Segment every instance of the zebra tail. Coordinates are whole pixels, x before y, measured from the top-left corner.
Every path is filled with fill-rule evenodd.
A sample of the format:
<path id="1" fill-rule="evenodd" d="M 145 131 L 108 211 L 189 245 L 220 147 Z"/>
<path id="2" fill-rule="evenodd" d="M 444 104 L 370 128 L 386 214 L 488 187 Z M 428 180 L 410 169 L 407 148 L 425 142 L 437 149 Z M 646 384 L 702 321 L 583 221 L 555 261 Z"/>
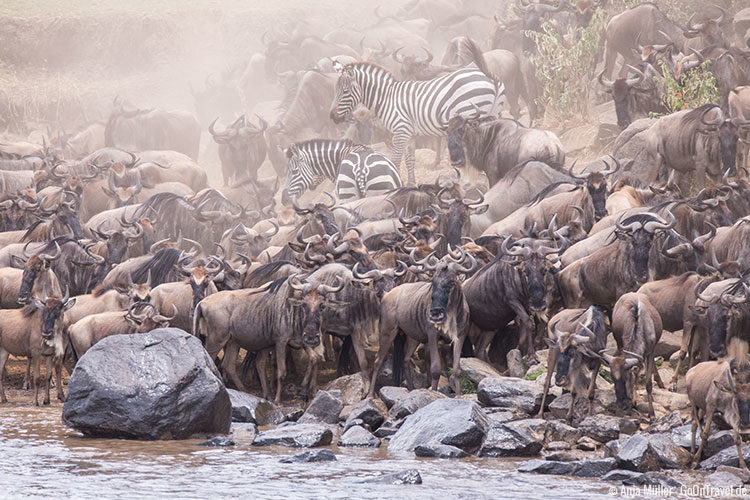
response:
<path id="1" fill-rule="evenodd" d="M 471 55 L 471 59 L 478 68 L 483 73 L 497 85 L 502 85 L 500 78 L 490 71 L 488 67 L 482 50 L 474 40 L 469 37 L 464 37 L 463 41 L 465 49 L 467 49 Z"/>

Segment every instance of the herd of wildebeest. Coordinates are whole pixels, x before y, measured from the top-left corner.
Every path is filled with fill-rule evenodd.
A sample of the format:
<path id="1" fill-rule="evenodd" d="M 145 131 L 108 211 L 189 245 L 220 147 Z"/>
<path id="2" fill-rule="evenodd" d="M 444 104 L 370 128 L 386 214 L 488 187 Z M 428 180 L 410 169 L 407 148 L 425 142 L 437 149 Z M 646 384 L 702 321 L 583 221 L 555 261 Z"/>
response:
<path id="1" fill-rule="evenodd" d="M 257 373 L 263 396 L 281 400 L 289 359 L 304 376 L 299 393 L 304 399 L 315 390 L 318 367 L 330 360 L 340 373 L 360 371 L 372 396 L 380 370 L 392 351 L 393 384 L 414 387 L 414 358 L 420 345 L 432 390 L 449 367 L 453 391 L 460 394 L 461 355 L 490 360 L 488 352 L 520 349 L 527 363 L 534 363 L 537 349 L 549 349 L 545 397 L 554 371 L 556 385 L 594 399 L 600 366 L 608 367 L 621 410 L 634 409 L 637 383 L 645 378 L 650 417 L 654 416 L 651 380 L 662 386 L 653 353 L 663 330 L 684 332 L 671 388 L 684 372 L 695 425 L 705 420 L 704 444 L 714 412 L 721 412 L 741 444 L 739 431 L 750 424 L 750 385 L 746 343 L 750 327 L 750 183 L 747 178 L 750 125 L 750 14 L 707 5 L 683 26 L 669 19 L 657 5 L 645 2 L 613 16 L 604 29 L 597 79 L 602 99 L 610 92 L 621 129 L 650 112 L 665 113 L 659 82 L 667 70 L 678 79 L 709 59 L 721 102 L 661 116 L 645 130 L 646 172 L 633 176 L 629 159 L 607 156 L 576 170 L 555 133 L 529 127 L 544 114 L 532 58 L 536 48 L 528 32 L 551 26 L 571 44 L 598 9 L 613 8 L 604 1 L 517 2 L 505 19 L 494 16 L 495 1 L 416 0 L 360 29 L 336 28 L 307 19 L 261 35 L 265 50 L 251 56 L 241 74 L 209 79 L 204 90 L 193 90 L 197 117 L 186 111 L 140 110 L 116 98 L 107 119 L 71 136 L 49 134 L 39 143 L 7 139 L 0 146 L 0 372 L 11 355 L 28 358 L 26 381 L 38 405 L 41 360 L 46 361 L 46 405 L 54 372 L 58 397 L 63 400 L 62 366 L 69 371 L 91 346 L 108 335 L 139 333 L 169 324 L 197 335 L 230 384 L 244 391 L 248 369 Z M 209 130 L 221 161 L 223 186 L 211 188 L 198 161 L 201 131 Z M 277 117 L 253 120 L 241 113 L 269 97 L 279 97 Z M 416 183 L 416 150 L 435 149 L 434 169 Z M 310 202 L 301 202 L 303 193 L 327 181 L 336 186 Z M 445 144 L 454 170 L 436 170 Z M 258 171 L 267 159 L 276 173 L 271 179 L 259 178 Z M 235 120 L 218 132 L 216 115 Z M 432 51 L 445 51 L 441 64 L 434 64 Z M 244 349 L 243 378 L 238 373 L 240 351 Z M 377 349 L 373 367 L 366 349 Z M 611 331 L 617 349 L 606 348 Z M 288 348 L 303 352 L 288 359 Z M 472 168 L 486 176 L 466 175 Z"/>

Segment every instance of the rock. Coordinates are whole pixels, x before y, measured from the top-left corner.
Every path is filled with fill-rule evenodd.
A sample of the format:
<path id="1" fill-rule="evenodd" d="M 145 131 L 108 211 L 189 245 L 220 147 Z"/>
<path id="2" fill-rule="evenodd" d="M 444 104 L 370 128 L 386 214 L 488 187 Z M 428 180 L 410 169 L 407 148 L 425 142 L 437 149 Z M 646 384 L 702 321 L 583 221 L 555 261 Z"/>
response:
<path id="1" fill-rule="evenodd" d="M 221 436 L 217 436 L 210 439 L 196 444 L 196 446 L 217 447 L 224 447 L 235 446 L 235 442 L 225 437 Z"/>
<path id="2" fill-rule="evenodd" d="M 683 421 L 679 411 L 676 410 L 656 420 L 647 427 L 647 432 L 652 433 L 668 432 L 672 429 L 682 425 Z"/>
<path id="3" fill-rule="evenodd" d="M 361 419 L 347 419 L 344 426 L 343 431 L 344 432 L 345 432 L 352 427 L 356 426 L 360 426 L 364 427 L 369 430 L 370 430 L 363 420 Z"/>
<path id="4" fill-rule="evenodd" d="M 496 408 L 483 408 L 485 413 L 491 422 L 502 423 L 510 421 L 514 419 L 514 414 L 511 412 Z"/>
<path id="5" fill-rule="evenodd" d="M 317 462 L 338 461 L 335 455 L 331 450 L 325 449 L 321 449 L 319 450 L 314 450 L 308 451 L 288 457 L 283 458 L 279 461 L 282 463 L 306 463 Z"/>
<path id="6" fill-rule="evenodd" d="M 704 447 L 702 458 L 708 458 L 731 446 L 734 446 L 733 431 L 729 430 L 715 432 L 710 435 Z M 699 430 L 696 434 L 696 446 L 699 446 L 698 441 L 698 436 L 700 432 Z"/>
<path id="7" fill-rule="evenodd" d="M 398 419 L 403 418 L 414 413 L 421 408 L 437 400 L 447 398 L 444 394 L 428 389 L 417 389 L 409 392 L 404 398 L 397 401 L 391 408 L 389 412 L 389 417 L 393 419 Z"/>
<path id="8" fill-rule="evenodd" d="M 68 383 L 68 396 L 63 409 L 62 419 L 64 424 L 88 436 L 115 438 L 153 439 L 184 439 L 198 433 L 211 434 L 226 434 L 230 430 L 232 411 L 229 397 L 216 367 L 197 338 L 181 330 L 173 328 L 161 328 L 145 334 L 117 335 L 104 338 L 85 353 L 78 362 Z"/>
<path id="9" fill-rule="evenodd" d="M 388 447 L 389 452 L 413 451 L 416 446 L 427 443 L 435 442 L 457 447 L 469 453 L 475 452 L 480 446 L 489 426 L 489 421 L 482 411 L 477 403 L 462 400 L 450 399 L 442 399 L 433 402 L 421 408 L 407 418 L 397 432 L 391 437 Z"/>
<path id="10" fill-rule="evenodd" d="M 298 421 L 300 417 L 304 414 L 304 409 L 300 407 L 295 405 L 289 406 L 281 406 L 280 410 L 284 416 L 284 421 L 293 422 Z"/>
<path id="11" fill-rule="evenodd" d="M 507 427 L 523 431 L 533 438 L 532 439 L 544 442 L 546 438 L 548 423 L 545 419 L 523 419 L 521 420 L 512 421 L 506 423 Z"/>
<path id="12" fill-rule="evenodd" d="M 573 450 L 569 450 L 553 451 L 545 454 L 544 457 L 547 460 L 570 462 L 586 460 L 591 456 L 588 453 L 580 450 Z"/>
<path id="13" fill-rule="evenodd" d="M 353 405 L 357 403 L 366 396 L 366 386 L 362 378 L 361 374 L 357 373 L 340 377 L 331 381 L 323 387 L 323 390 L 330 391 L 339 390 L 341 393 L 340 399 L 344 405 Z"/>
<path id="14" fill-rule="evenodd" d="M 548 442 L 545 448 L 548 451 L 563 451 L 570 450 L 572 446 L 570 443 L 563 441 L 552 441 Z"/>
<path id="15" fill-rule="evenodd" d="M 562 421 L 556 420 L 547 421 L 547 426 L 546 439 L 549 441 L 564 441 L 570 444 L 576 444 L 580 438 L 581 434 L 580 430 L 568 425 Z"/>
<path id="16" fill-rule="evenodd" d="M 655 405 L 661 405 L 668 411 L 682 410 L 689 408 L 690 403 L 686 393 L 671 392 L 665 389 L 659 389 L 654 383 L 653 394 Z M 645 390 L 641 391 L 638 391 L 638 402 L 646 402 L 646 395 Z M 681 377 L 680 381 L 684 381 L 684 377 Z M 664 381 L 667 385 L 670 381 Z"/>
<path id="17" fill-rule="evenodd" d="M 385 420 L 385 416 L 388 411 L 384 403 L 378 399 L 370 398 L 366 398 L 352 407 L 347 419 L 345 426 L 346 428 L 351 427 L 350 421 L 356 420 L 360 420 L 371 430 L 376 430 Z"/>
<path id="18" fill-rule="evenodd" d="M 520 472 L 524 472 L 541 474 L 564 475 L 572 475 L 576 468 L 575 462 L 567 462 L 535 459 L 524 462 L 516 469 Z"/>
<path id="19" fill-rule="evenodd" d="M 467 376 L 471 381 L 477 384 L 483 380 L 484 378 L 500 376 L 500 374 L 492 365 L 477 358 L 462 358 L 460 360 L 460 367 L 462 374 Z"/>
<path id="20" fill-rule="evenodd" d="M 627 439 L 622 444 L 616 456 L 618 467 L 641 472 L 660 470 L 660 462 L 659 457 L 651 446 L 647 437 L 641 434 L 637 434 Z"/>
<path id="21" fill-rule="evenodd" d="M 336 424 L 339 419 L 339 415 L 343 408 L 343 403 L 340 397 L 337 397 L 335 393 L 323 390 L 319 390 L 309 405 L 305 412 L 298 420 L 299 423 L 314 423 L 318 422 L 332 424 Z"/>
<path id="22" fill-rule="evenodd" d="M 664 330 L 659 341 L 655 346 L 654 355 L 656 357 L 661 357 L 667 361 L 674 352 L 678 352 L 681 346 L 682 338 L 682 332 L 671 332 Z M 669 380 L 663 380 L 666 386 Z"/>
<path id="23" fill-rule="evenodd" d="M 414 450 L 416 456 L 421 457 L 446 458 L 462 458 L 469 455 L 463 450 L 454 446 L 433 442 L 422 445 L 417 445 Z"/>
<path id="24" fill-rule="evenodd" d="M 232 407 L 232 421 L 237 422 L 250 422 L 259 426 L 276 425 L 284 421 L 284 415 L 272 402 L 243 392 L 231 389 L 227 389 Z"/>
<path id="25" fill-rule="evenodd" d="M 604 452 L 605 452 L 605 456 L 610 457 L 616 457 L 623 445 L 629 438 L 627 437 L 617 439 L 606 442 Z"/>
<path id="26" fill-rule="evenodd" d="M 419 472 L 415 469 L 408 469 L 402 471 L 381 475 L 381 476 L 360 481 L 360 483 L 371 484 L 385 484 L 390 485 L 413 484 L 422 484 L 422 480 Z"/>
<path id="27" fill-rule="evenodd" d="M 541 403 L 542 388 L 534 382 L 510 377 L 488 377 L 479 382 L 477 393 L 479 402 L 489 406 L 522 411 L 528 414 L 535 414 L 538 410 Z M 553 399 L 551 393 L 546 400 L 550 403 Z"/>
<path id="28" fill-rule="evenodd" d="M 593 415 L 585 418 L 578 426 L 579 431 L 583 434 L 590 437 L 595 440 L 604 443 L 618 438 L 620 433 L 620 418 L 606 415 Z"/>
<path id="29" fill-rule="evenodd" d="M 377 437 L 382 439 L 389 438 L 395 434 L 398 430 L 398 428 L 384 425 L 375 430 L 373 434 Z"/>
<path id="30" fill-rule="evenodd" d="M 409 391 L 405 388 L 401 387 L 389 386 L 385 386 L 380 388 L 378 392 L 381 398 L 388 408 L 391 408 L 394 404 L 408 395 Z"/>
<path id="31" fill-rule="evenodd" d="M 722 465 L 733 467 L 739 467 L 739 461 L 736 446 L 733 444 L 710 457 L 700 462 L 700 470 L 712 470 Z M 746 463 L 750 462 L 750 445 L 743 445 L 741 449 Z"/>
<path id="32" fill-rule="evenodd" d="M 634 419 L 624 418 L 620 418 L 619 424 L 620 434 L 626 434 L 630 435 L 634 434 L 639 431 L 640 425 L 639 421 Z"/>
<path id="33" fill-rule="evenodd" d="M 520 350 L 516 349 L 513 349 L 508 352 L 507 357 L 507 376 L 517 378 L 522 378 L 525 373 L 525 369 L 523 365 L 522 356 Z"/>
<path id="34" fill-rule="evenodd" d="M 522 429 L 510 427 L 506 424 L 492 424 L 487 432 L 487 435 L 479 452 L 479 456 L 488 457 L 516 457 L 533 456 L 538 455 L 542 448 L 543 442 L 534 439 Z"/>
<path id="35" fill-rule="evenodd" d="M 333 432 L 326 426 L 321 424 L 303 423 L 295 423 L 295 424 L 280 426 L 274 429 L 262 432 L 257 435 L 253 443 L 254 446 L 261 446 L 276 445 L 302 448 L 309 447 L 326 446 L 332 443 Z"/>
<path id="36" fill-rule="evenodd" d="M 369 432 L 368 430 L 361 426 L 353 426 L 341 435 L 338 442 L 339 446 L 375 447 L 381 446 L 380 440 Z"/>
<path id="37" fill-rule="evenodd" d="M 717 467 L 716 472 L 724 472 L 732 474 L 739 478 L 744 483 L 750 483 L 750 472 L 740 468 L 736 467 L 725 466 L 721 465 L 722 466 Z"/>
<path id="38" fill-rule="evenodd" d="M 655 119 L 643 118 L 633 122 L 624 130 L 618 136 L 612 149 L 614 158 L 624 163 L 627 159 L 635 161 L 630 168 L 631 176 L 650 183 L 655 175 L 651 171 L 651 167 L 646 147 L 646 135 L 645 131 L 656 121 Z"/>
<path id="39" fill-rule="evenodd" d="M 651 472 L 642 473 L 623 480 L 623 484 L 631 486 L 655 486 L 665 488 L 679 488 L 683 485 L 675 480 L 661 473 L 654 471 L 649 471 Z"/>
<path id="40" fill-rule="evenodd" d="M 231 428 L 231 435 L 234 440 L 241 443 L 252 444 L 257 434 L 257 426 L 252 423 L 232 423 Z"/>
<path id="41" fill-rule="evenodd" d="M 634 478 L 642 475 L 644 473 L 641 473 L 634 471 L 622 469 L 615 469 L 605 474 L 602 478 L 603 481 L 607 481 L 620 482 Z"/>
<path id="42" fill-rule="evenodd" d="M 658 457 L 661 468 L 672 469 L 681 469 L 686 467 L 690 464 L 692 457 L 690 453 L 680 446 L 673 442 L 669 433 L 657 433 L 646 436 L 650 445 Z"/>
<path id="43" fill-rule="evenodd" d="M 599 442 L 587 436 L 582 436 L 577 442 L 577 448 L 584 451 L 594 451 L 600 446 Z"/>
<path id="44" fill-rule="evenodd" d="M 744 483 L 741 478 L 736 475 L 729 472 L 717 470 L 705 477 L 704 484 L 711 487 L 718 488 L 737 488 L 742 487 Z"/>
<path id="45" fill-rule="evenodd" d="M 596 460 L 588 460 L 577 462 L 572 462 L 576 464 L 576 468 L 572 475 L 578 477 L 585 477 L 589 478 L 594 477 L 602 477 L 616 467 L 616 459 L 610 457 Z"/>
<path id="46" fill-rule="evenodd" d="M 674 443 L 684 448 L 690 449 L 691 445 L 691 424 L 686 424 L 672 429 L 670 433 L 670 437 Z M 696 448 L 699 446 L 701 441 L 700 436 L 700 431 L 697 431 L 695 444 Z"/>

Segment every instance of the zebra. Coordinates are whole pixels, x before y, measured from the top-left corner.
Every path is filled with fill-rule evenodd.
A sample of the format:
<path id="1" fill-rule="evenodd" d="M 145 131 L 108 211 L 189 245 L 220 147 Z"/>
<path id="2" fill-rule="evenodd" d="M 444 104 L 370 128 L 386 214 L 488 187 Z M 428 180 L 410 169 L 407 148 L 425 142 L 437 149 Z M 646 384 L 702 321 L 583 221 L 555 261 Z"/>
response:
<path id="1" fill-rule="evenodd" d="M 488 70 L 481 49 L 471 41 L 470 50 L 477 68 L 464 68 L 428 81 L 398 81 L 385 69 L 375 64 L 364 62 L 357 62 L 344 65 L 336 62 L 335 67 L 340 73 L 330 114 L 332 121 L 337 124 L 345 121 L 356 107 L 360 104 L 373 111 L 392 134 L 393 153 L 391 159 L 396 168 L 400 166 L 404 155 L 408 172 L 408 185 L 415 185 L 414 164 L 414 145 L 412 139 L 414 135 L 441 136 L 445 134 L 448 123 L 453 116 L 473 114 L 478 111 L 487 114 L 494 114 L 503 97 L 504 87 Z"/>
<path id="2" fill-rule="evenodd" d="M 383 194 L 402 186 L 397 169 L 387 158 L 371 149 L 346 139 L 338 140 L 314 139 L 293 144 L 285 150 L 288 161 L 286 188 L 290 198 L 295 199 L 308 189 L 315 187 L 327 178 L 335 181 L 339 201 L 349 201 L 367 196 Z"/>

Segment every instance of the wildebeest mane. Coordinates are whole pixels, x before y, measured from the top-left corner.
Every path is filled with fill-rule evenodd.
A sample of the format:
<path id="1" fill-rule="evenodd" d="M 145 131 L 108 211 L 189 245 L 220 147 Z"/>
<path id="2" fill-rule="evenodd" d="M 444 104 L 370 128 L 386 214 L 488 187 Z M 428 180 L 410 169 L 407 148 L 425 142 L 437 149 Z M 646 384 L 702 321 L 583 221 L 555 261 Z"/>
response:
<path id="1" fill-rule="evenodd" d="M 294 263 L 288 260 L 281 260 L 268 263 L 261 266 L 252 271 L 244 280 L 246 288 L 250 283 L 249 287 L 253 287 L 252 284 L 257 284 L 254 286 L 258 286 L 269 281 L 283 266 L 288 265 L 294 266 Z"/>
<path id="2" fill-rule="evenodd" d="M 565 185 L 573 185 L 574 187 L 567 192 L 573 192 L 581 186 L 572 181 L 559 181 L 549 185 L 543 189 L 527 203 L 527 207 L 533 206 L 539 203 L 558 187 Z"/>
<path id="3" fill-rule="evenodd" d="M 269 293 L 269 294 L 276 293 L 283 285 L 288 279 L 290 277 L 281 277 L 283 278 L 279 278 L 271 283 L 265 287 L 265 291 Z"/>
<path id="4" fill-rule="evenodd" d="M 148 279 L 149 271 L 151 276 L 151 283 L 152 287 L 171 281 L 169 273 L 173 273 L 174 268 L 178 261 L 181 253 L 180 249 L 170 248 L 165 248 L 160 250 L 149 260 L 132 273 L 132 277 L 133 283 L 146 283 Z"/>

